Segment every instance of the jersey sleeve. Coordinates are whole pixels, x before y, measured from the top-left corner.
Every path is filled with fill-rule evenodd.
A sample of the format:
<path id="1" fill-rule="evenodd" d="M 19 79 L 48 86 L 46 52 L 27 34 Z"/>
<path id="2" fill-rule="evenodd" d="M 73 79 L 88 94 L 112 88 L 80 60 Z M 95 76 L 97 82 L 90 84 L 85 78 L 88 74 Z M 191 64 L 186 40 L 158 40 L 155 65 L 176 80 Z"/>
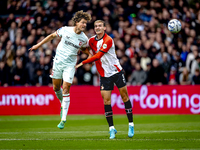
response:
<path id="1" fill-rule="evenodd" d="M 99 51 L 104 52 L 102 53 L 107 53 L 112 46 L 113 42 L 113 41 L 110 37 L 109 39 L 105 41 Z"/>
<path id="2" fill-rule="evenodd" d="M 83 61 L 82 62 L 83 64 L 90 63 L 94 61 L 98 60 L 105 54 L 103 52 L 99 51 L 98 53 L 94 55 L 90 58 Z"/>
<path id="3" fill-rule="evenodd" d="M 59 28 L 56 32 L 56 33 L 58 37 L 62 37 L 62 35 L 64 31 L 64 27 Z"/>

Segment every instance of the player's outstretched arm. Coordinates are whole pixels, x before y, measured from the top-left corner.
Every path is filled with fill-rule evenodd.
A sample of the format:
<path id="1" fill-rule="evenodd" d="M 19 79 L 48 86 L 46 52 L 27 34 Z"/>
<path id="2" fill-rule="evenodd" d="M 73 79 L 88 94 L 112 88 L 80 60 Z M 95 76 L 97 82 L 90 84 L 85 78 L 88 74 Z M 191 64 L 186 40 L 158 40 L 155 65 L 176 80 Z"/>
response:
<path id="1" fill-rule="evenodd" d="M 94 55 L 90 58 L 87 59 L 75 66 L 75 68 L 78 68 L 84 64 L 93 62 L 94 61 L 99 60 L 104 54 L 104 52 L 100 51 L 98 53 Z"/>
<path id="2" fill-rule="evenodd" d="M 38 49 L 39 47 L 48 42 L 55 38 L 57 36 L 55 31 L 54 33 L 53 33 L 49 35 L 40 42 L 33 46 L 29 49 L 30 51 Z"/>
<path id="3" fill-rule="evenodd" d="M 79 64 L 74 67 L 77 68 L 78 68 L 82 66 L 84 64 L 82 62 L 80 63 Z"/>

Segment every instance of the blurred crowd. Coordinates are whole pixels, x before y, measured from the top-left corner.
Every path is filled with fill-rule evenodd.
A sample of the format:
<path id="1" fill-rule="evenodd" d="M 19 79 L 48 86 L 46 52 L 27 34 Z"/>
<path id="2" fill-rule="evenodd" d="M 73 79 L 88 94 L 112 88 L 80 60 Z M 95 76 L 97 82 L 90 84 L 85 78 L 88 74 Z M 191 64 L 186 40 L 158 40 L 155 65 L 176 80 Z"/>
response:
<path id="1" fill-rule="evenodd" d="M 8 0 L 6 3 L 6 10 L 2 16 L 0 13 L 0 86 L 38 86 L 47 85 L 51 86 L 52 82 L 49 76 L 51 73 L 53 58 L 55 55 L 57 45 L 61 39 L 57 38 L 47 43 L 35 51 L 27 51 L 30 47 L 39 42 L 47 36 L 63 26 L 72 26 L 71 18 L 73 17 L 74 13 L 80 10 L 90 13 L 92 17 L 92 21 L 88 23 L 85 33 L 89 38 L 94 35 L 93 24 L 95 20 L 100 19 L 106 21 L 107 34 L 111 36 L 115 42 L 116 52 L 118 58 L 125 72 L 125 75 L 128 85 L 160 85 L 164 84 L 173 85 L 181 85 L 200 84 L 200 4 L 198 0 L 142 0 L 73 0 Z M 90 64 L 86 64 L 77 70 L 75 76 L 73 83 L 75 85 L 99 85 L 99 77 L 94 63 Z M 167 23 L 172 19 L 177 19 L 182 23 L 182 28 L 180 32 L 176 34 L 172 34 L 167 27 Z M 87 58 L 86 55 L 80 52 L 78 56 L 78 63 Z"/>

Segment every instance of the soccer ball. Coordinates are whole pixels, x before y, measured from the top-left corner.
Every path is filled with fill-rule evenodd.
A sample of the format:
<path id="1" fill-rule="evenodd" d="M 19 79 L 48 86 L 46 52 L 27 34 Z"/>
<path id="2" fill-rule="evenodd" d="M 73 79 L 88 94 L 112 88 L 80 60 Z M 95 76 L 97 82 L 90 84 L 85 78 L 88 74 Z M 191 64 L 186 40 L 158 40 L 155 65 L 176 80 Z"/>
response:
<path id="1" fill-rule="evenodd" d="M 170 32 L 174 33 L 178 33 L 181 29 L 181 22 L 180 21 L 176 19 L 173 19 L 169 21 L 168 24 L 168 28 Z"/>

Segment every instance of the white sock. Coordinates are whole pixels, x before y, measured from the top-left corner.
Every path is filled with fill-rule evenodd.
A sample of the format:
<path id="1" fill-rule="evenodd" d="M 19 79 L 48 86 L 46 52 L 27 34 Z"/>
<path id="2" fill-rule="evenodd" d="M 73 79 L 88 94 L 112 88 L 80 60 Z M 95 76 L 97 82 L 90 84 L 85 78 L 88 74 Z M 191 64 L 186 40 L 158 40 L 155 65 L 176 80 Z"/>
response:
<path id="1" fill-rule="evenodd" d="M 114 126 L 110 126 L 109 128 L 109 132 L 111 129 L 115 129 Z"/>
<path id="2" fill-rule="evenodd" d="M 68 110 L 70 103 L 70 94 L 63 94 L 62 108 L 62 119 L 60 120 L 66 121 L 66 117 L 67 117 Z"/>
<path id="3" fill-rule="evenodd" d="M 55 91 L 55 93 L 57 97 L 60 101 L 61 104 L 63 99 L 62 90 L 63 92 L 62 88 L 58 91 Z"/>
<path id="4" fill-rule="evenodd" d="M 133 122 L 129 122 L 129 125 L 134 126 L 134 123 Z"/>

